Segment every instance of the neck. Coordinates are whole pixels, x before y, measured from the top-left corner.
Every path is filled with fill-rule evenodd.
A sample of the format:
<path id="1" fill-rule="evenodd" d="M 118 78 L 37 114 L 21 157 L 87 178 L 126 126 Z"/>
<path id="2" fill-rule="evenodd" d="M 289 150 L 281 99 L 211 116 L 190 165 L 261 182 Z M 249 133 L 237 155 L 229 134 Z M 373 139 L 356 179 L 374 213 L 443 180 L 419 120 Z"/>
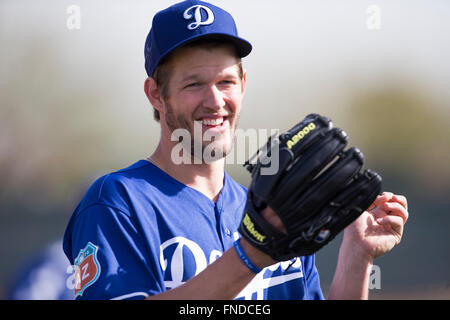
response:
<path id="1" fill-rule="evenodd" d="M 203 162 L 197 165 L 191 158 L 191 163 L 186 163 L 176 164 L 172 161 L 171 156 L 173 145 L 165 145 L 161 140 L 155 151 L 147 160 L 151 162 L 175 179 L 188 186 L 199 191 L 215 202 L 216 201 L 224 183 L 224 158 L 207 164 Z"/>

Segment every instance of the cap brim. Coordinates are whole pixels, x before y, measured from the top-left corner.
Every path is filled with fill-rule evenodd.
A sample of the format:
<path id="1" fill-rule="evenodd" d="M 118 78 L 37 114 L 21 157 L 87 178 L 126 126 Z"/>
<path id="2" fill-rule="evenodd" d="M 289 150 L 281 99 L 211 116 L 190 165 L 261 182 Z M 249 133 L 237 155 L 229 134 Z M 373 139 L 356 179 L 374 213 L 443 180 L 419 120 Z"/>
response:
<path id="1" fill-rule="evenodd" d="M 242 38 L 228 35 L 229 34 L 223 34 L 218 33 L 214 34 L 209 34 L 201 36 L 196 37 L 188 42 L 191 42 L 200 39 L 208 38 L 222 40 L 232 43 L 235 46 L 240 57 L 245 57 L 251 53 L 252 49 L 252 45 L 246 40 Z"/>
<path id="2" fill-rule="evenodd" d="M 245 39 L 227 34 L 217 33 L 209 33 L 211 34 L 198 35 L 188 38 L 172 47 L 163 54 L 161 55 L 157 65 L 170 53 L 176 49 L 182 46 L 195 41 L 202 39 L 208 39 L 206 38 L 214 39 L 223 40 L 230 43 L 234 45 L 240 58 L 244 57 L 250 54 L 252 50 L 252 45 Z"/>

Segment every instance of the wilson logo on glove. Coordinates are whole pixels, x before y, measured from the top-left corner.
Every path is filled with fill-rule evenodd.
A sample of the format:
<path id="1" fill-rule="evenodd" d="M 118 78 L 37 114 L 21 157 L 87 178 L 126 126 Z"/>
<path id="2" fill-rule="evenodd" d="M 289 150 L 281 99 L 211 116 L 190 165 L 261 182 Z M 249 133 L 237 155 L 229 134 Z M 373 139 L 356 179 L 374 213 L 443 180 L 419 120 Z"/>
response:
<path id="1" fill-rule="evenodd" d="M 245 215 L 242 222 L 244 226 L 245 226 L 247 230 L 254 238 L 256 240 L 260 242 L 263 242 L 266 237 L 260 233 L 255 229 L 254 224 L 251 219 L 247 212 Z"/>

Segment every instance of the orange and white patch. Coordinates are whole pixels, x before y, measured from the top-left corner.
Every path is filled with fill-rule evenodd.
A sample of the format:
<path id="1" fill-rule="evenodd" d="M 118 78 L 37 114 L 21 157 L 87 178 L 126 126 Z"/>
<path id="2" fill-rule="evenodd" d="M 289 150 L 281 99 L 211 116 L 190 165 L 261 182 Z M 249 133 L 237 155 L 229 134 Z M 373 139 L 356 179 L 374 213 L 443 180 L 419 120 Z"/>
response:
<path id="1" fill-rule="evenodd" d="M 84 249 L 81 249 L 75 261 L 75 297 L 82 295 L 86 288 L 87 288 L 97 281 L 100 275 L 101 270 L 100 265 L 97 258 L 98 247 L 90 242 L 89 241 Z"/>

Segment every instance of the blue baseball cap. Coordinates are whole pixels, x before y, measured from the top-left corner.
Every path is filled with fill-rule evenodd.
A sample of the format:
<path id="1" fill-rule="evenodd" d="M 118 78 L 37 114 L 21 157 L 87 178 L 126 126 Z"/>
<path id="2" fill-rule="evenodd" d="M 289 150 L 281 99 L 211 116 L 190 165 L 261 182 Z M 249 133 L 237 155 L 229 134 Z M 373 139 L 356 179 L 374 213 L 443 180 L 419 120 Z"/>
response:
<path id="1" fill-rule="evenodd" d="M 156 68 L 163 58 L 177 48 L 189 42 L 203 38 L 212 38 L 225 40 L 233 44 L 236 48 L 237 52 L 240 57 L 245 57 L 251 52 L 252 46 L 248 41 L 239 37 L 236 25 L 232 16 L 226 11 L 218 7 L 206 2 L 195 0 L 188 0 L 175 4 L 166 9 L 160 11 L 154 16 L 151 29 L 146 39 L 144 52 L 145 58 L 145 68 L 149 77 L 152 77 Z"/>

